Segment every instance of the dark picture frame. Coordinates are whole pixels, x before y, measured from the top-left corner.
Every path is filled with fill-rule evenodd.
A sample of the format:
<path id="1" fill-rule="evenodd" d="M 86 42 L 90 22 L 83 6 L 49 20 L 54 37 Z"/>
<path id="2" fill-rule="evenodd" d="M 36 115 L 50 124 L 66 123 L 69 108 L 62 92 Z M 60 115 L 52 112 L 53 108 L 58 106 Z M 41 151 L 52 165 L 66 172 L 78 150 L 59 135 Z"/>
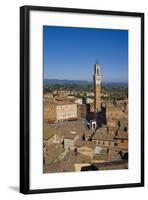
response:
<path id="1" fill-rule="evenodd" d="M 89 190 L 107 189 L 120 188 L 140 187 L 144 186 L 144 13 L 130 12 L 113 11 L 95 10 L 86 9 L 64 8 L 49 7 L 33 6 L 24 6 L 20 8 L 20 192 L 24 194 L 44 193 L 76 191 Z M 74 13 L 102 15 L 122 16 L 131 17 L 139 17 L 141 21 L 141 123 L 141 139 L 141 181 L 137 183 L 116 184 L 110 185 L 99 185 L 89 186 L 88 182 L 88 186 L 74 187 L 59 188 L 39 189 L 30 189 L 30 136 L 29 138 L 30 132 L 30 99 L 29 101 L 30 95 L 30 77 L 29 79 L 30 71 L 30 54 L 29 50 L 30 42 L 30 38 L 29 34 L 30 28 L 30 11 L 39 11 L 46 12 L 50 11 L 53 12 L 70 13 Z"/>

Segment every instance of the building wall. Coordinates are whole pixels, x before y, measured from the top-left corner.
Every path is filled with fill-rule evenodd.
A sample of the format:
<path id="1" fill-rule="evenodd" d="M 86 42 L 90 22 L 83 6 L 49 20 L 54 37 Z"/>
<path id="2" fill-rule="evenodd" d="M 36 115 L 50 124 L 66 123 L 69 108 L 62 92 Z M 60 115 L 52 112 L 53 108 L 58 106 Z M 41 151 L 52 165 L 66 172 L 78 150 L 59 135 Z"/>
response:
<path id="1" fill-rule="evenodd" d="M 87 116 L 88 113 L 89 115 L 90 109 L 90 105 L 88 104 L 81 104 L 83 105 L 78 105 L 78 117 L 81 118 L 86 118 Z"/>
<path id="2" fill-rule="evenodd" d="M 93 139 L 92 142 L 95 142 L 93 143 L 97 144 L 101 146 L 108 147 L 108 148 L 111 147 L 116 147 L 120 149 L 120 148 L 123 149 L 128 149 L 128 140 L 127 140 L 122 139 L 124 140 L 120 139 L 122 140 L 111 141 L 97 140 L 95 140 Z"/>
<path id="3" fill-rule="evenodd" d="M 122 139 L 120 140 L 118 140 L 118 146 L 121 148 L 128 149 L 128 140 Z"/>
<path id="4" fill-rule="evenodd" d="M 56 106 L 57 120 L 60 120 L 73 119 L 77 118 L 77 104 L 69 104 L 65 105 L 58 105 Z"/>
<path id="5" fill-rule="evenodd" d="M 79 135 L 75 135 L 73 138 L 69 138 L 65 137 L 64 140 L 64 147 L 65 149 L 69 149 L 74 150 L 75 148 L 75 141 L 81 137 Z"/>
<path id="6" fill-rule="evenodd" d="M 70 104 L 58 105 L 53 103 L 45 102 L 44 103 L 44 121 L 47 122 L 53 122 L 57 120 L 74 119 L 78 118 L 77 117 L 77 104 Z"/>
<path id="7" fill-rule="evenodd" d="M 52 104 L 48 102 L 44 102 L 44 109 L 43 107 L 44 113 L 43 112 L 44 117 L 44 121 L 49 122 L 55 121 L 56 119 L 56 108 L 55 104 Z"/>
<path id="8" fill-rule="evenodd" d="M 93 158 L 94 152 L 92 149 L 84 146 L 82 147 L 77 148 L 77 151 L 82 154 L 90 157 Z"/>

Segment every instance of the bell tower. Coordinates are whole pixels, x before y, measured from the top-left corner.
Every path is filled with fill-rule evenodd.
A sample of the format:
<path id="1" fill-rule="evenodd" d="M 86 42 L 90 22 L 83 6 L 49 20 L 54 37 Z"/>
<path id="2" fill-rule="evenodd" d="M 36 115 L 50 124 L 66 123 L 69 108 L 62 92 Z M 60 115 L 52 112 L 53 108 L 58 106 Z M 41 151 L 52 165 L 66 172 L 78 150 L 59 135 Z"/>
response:
<path id="1" fill-rule="evenodd" d="M 100 69 L 100 65 L 96 63 L 94 66 L 94 73 L 93 77 L 94 81 L 94 112 L 96 113 L 100 111 L 101 110 L 100 103 L 101 105 L 100 98 L 100 88 L 101 82 Z"/>

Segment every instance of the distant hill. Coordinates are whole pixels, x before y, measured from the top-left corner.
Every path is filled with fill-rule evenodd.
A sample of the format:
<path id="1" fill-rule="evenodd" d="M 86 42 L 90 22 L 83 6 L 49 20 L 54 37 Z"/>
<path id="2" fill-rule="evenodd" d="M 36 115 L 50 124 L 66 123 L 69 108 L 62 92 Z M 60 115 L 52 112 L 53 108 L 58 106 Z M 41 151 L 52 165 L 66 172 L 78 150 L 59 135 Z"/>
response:
<path id="1" fill-rule="evenodd" d="M 65 84 L 63 85 L 69 84 L 73 84 L 80 85 L 84 86 L 83 85 L 93 84 L 93 82 L 82 80 L 68 80 L 52 79 L 44 79 L 44 87 L 48 87 L 49 85 L 53 85 L 58 84 L 60 85 Z M 101 85 L 107 87 L 128 87 L 128 83 L 126 82 L 102 82 Z"/>
<path id="2" fill-rule="evenodd" d="M 102 86 L 107 87 L 128 87 L 128 83 L 126 82 L 102 82 Z"/>
<path id="3" fill-rule="evenodd" d="M 91 83 L 89 81 L 75 80 L 66 80 L 52 79 L 44 79 L 44 86 L 46 86 L 56 84 L 74 84 L 85 85 Z"/>

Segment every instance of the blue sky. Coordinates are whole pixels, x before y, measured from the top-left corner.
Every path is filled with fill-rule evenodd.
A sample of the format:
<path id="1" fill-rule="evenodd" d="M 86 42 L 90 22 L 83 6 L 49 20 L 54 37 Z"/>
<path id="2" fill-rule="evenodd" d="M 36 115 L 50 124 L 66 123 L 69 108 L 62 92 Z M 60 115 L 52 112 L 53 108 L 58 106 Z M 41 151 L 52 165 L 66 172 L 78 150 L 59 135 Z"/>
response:
<path id="1" fill-rule="evenodd" d="M 128 31 L 126 30 L 97 29 L 89 28 L 58 27 L 54 26 L 43 26 L 43 44 L 44 74 L 44 78 L 53 79 L 81 80 L 85 80 L 92 81 L 93 70 L 93 66 L 97 60 L 101 67 L 101 74 L 103 82 L 128 82 Z"/>

